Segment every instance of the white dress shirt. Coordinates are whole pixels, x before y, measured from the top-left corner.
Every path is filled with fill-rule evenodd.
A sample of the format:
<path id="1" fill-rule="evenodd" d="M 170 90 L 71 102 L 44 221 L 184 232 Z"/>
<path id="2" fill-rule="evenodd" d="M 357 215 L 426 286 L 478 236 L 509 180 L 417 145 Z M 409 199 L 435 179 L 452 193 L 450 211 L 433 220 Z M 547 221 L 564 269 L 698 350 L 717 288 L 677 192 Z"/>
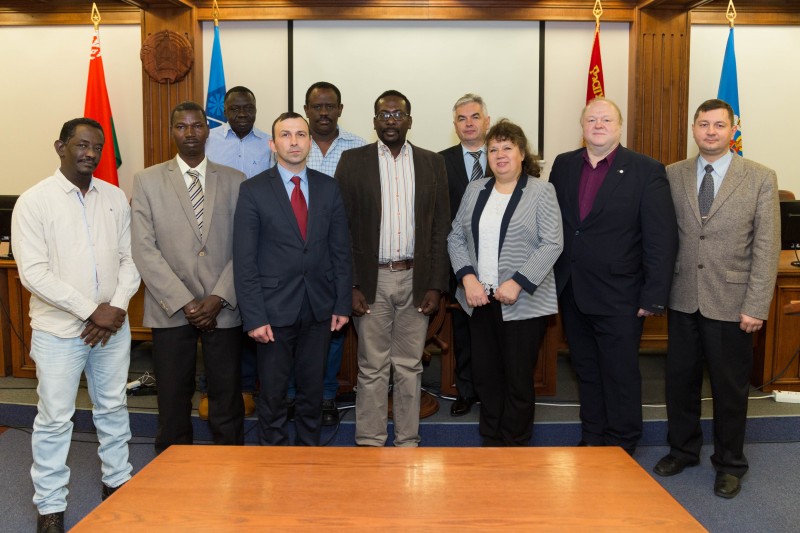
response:
<path id="1" fill-rule="evenodd" d="M 403 145 L 396 159 L 390 150 L 382 141 L 377 140 L 382 200 L 378 263 L 414 259 L 415 227 L 415 175 L 412 146 L 407 142 Z"/>

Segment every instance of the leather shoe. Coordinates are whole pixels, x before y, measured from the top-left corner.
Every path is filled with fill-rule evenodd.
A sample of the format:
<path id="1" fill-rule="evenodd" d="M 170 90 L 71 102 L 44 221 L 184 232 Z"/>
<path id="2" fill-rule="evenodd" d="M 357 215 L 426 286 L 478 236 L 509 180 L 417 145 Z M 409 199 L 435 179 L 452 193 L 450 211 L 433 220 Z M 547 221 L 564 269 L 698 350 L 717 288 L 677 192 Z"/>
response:
<path id="1" fill-rule="evenodd" d="M 126 483 L 124 483 L 116 487 L 111 487 L 103 483 L 102 486 L 101 498 L 103 502 L 104 501 L 118 490 L 118 489 Z"/>
<path id="2" fill-rule="evenodd" d="M 680 473 L 687 467 L 695 466 L 699 464 L 699 460 L 688 460 L 677 458 L 670 453 L 659 460 L 653 469 L 656 474 L 665 477 L 672 476 Z"/>
<path id="3" fill-rule="evenodd" d="M 339 414 L 334 399 L 328 400 L 323 400 L 322 407 L 322 426 L 335 426 L 339 421 Z"/>
<path id="4" fill-rule="evenodd" d="M 64 533 L 64 511 L 60 512 L 42 515 L 39 515 L 37 521 L 37 533 Z"/>
<path id="5" fill-rule="evenodd" d="M 244 416 L 248 417 L 254 414 L 256 409 L 254 398 L 254 394 L 251 392 L 242 392 L 243 401 L 244 405 Z"/>
<path id="6" fill-rule="evenodd" d="M 579 447 L 599 447 L 603 445 L 597 444 L 593 444 L 588 442 L 584 440 L 582 440 L 577 443 L 578 448 Z"/>
<path id="7" fill-rule="evenodd" d="M 458 396 L 451 406 L 450 412 L 451 416 L 456 417 L 463 416 L 469 413 L 473 404 L 477 402 L 475 398 L 469 398 Z"/>
<path id="8" fill-rule="evenodd" d="M 715 495 L 723 498 L 730 499 L 735 497 L 740 492 L 741 488 L 740 478 L 726 472 L 718 471 L 715 478 L 714 491 Z"/>
<path id="9" fill-rule="evenodd" d="M 201 393 L 200 400 L 198 407 L 198 417 L 202 420 L 208 421 L 208 397 L 207 393 Z"/>

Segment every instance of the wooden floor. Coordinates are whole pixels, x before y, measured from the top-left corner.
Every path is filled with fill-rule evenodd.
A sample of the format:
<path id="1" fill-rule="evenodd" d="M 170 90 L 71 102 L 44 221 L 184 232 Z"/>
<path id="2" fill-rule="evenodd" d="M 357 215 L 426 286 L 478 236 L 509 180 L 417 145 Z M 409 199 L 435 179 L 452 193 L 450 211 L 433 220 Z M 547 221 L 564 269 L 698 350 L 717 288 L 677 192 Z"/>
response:
<path id="1" fill-rule="evenodd" d="M 412 531 L 501 530 L 510 531 L 705 531 L 700 524 L 620 448 L 342 448 L 173 446 L 140 471 L 132 480 L 80 522 L 72 532 L 123 531 L 279 531 L 283 530 Z"/>

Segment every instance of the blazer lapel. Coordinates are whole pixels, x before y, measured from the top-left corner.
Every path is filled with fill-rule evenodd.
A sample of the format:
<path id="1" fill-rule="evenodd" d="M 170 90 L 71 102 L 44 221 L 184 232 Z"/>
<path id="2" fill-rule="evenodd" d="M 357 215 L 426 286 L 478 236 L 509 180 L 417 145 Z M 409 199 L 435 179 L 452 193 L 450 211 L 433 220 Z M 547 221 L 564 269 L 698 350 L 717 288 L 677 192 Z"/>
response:
<path id="1" fill-rule="evenodd" d="M 577 227 L 580 223 L 579 190 L 582 171 L 584 162 L 583 155 L 584 151 L 578 151 L 570 162 L 570 166 L 568 174 L 568 178 L 566 200 L 567 201 L 566 212 L 570 213 L 574 223 Z"/>
<path id="2" fill-rule="evenodd" d="M 193 229 L 198 240 L 201 240 L 200 231 L 196 219 L 194 211 L 190 202 L 187 185 L 176 161 L 173 158 L 167 166 L 168 174 L 168 181 L 171 183 L 180 204 L 190 225 Z"/>
<path id="3" fill-rule="evenodd" d="M 211 226 L 214 211 L 215 199 L 218 186 L 218 176 L 216 167 L 209 161 L 206 166 L 206 170 L 204 196 L 203 225 L 206 231 L 203 232 L 201 241 L 204 245 L 208 238 Z"/>
<path id="4" fill-rule="evenodd" d="M 281 211 L 289 223 L 289 227 L 291 227 L 298 239 L 303 240 L 290 200 L 279 172 L 276 165 L 270 169 L 270 178 L 268 183 L 272 190 L 272 192 Z M 308 227 L 307 229 L 307 237 L 308 235 Z"/>
<path id="5" fill-rule="evenodd" d="M 742 159 L 738 155 L 734 155 L 730 165 L 724 177 L 719 190 L 714 199 L 708 214 L 708 218 L 711 218 L 720 207 L 740 185 L 743 181 L 746 175 Z"/>
<path id="6" fill-rule="evenodd" d="M 696 158 L 681 167 L 680 175 L 680 179 L 690 207 L 698 223 L 702 225 L 702 218 L 699 211 L 698 193 L 697 184 L 697 160 Z"/>
<path id="7" fill-rule="evenodd" d="M 471 228 L 476 256 L 477 259 L 479 247 L 479 224 L 482 213 L 488 201 L 490 195 L 495 183 L 495 178 L 491 178 L 487 182 L 484 188 L 479 193 L 473 211 L 471 223 Z"/>
<path id="8" fill-rule="evenodd" d="M 498 258 L 499 258 L 510 221 L 514 213 L 520 202 L 527 185 L 528 177 L 524 172 L 519 179 L 516 185 L 508 204 L 501 222 L 498 252 Z"/>
<path id="9" fill-rule="evenodd" d="M 620 146 L 612 164 L 599 190 L 595 199 L 591 210 L 584 220 L 584 223 L 589 222 L 601 212 L 604 206 L 613 196 L 617 188 L 625 177 L 629 166 L 629 159 L 627 151 L 624 147 Z M 577 200 L 578 195 L 574 196 Z"/>

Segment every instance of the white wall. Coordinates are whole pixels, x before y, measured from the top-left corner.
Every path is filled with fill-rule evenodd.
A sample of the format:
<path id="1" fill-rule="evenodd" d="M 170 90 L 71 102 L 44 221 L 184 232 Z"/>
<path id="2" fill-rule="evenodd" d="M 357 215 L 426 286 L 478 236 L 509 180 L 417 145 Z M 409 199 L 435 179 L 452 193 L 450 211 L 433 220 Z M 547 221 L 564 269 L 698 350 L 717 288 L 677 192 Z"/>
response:
<path id="1" fill-rule="evenodd" d="M 0 178 L 0 194 L 19 194 L 49 175 L 61 164 L 53 146 L 65 121 L 83 115 L 93 29 L 91 25 L 79 26 L 50 26 L 0 27 L 0 48 L 3 52 L 2 67 L 3 82 L 0 86 L 0 101 L 4 101 L 4 127 L 0 129 L 0 159 L 4 173 Z M 130 196 L 133 174 L 143 168 L 143 114 L 141 64 L 139 57 L 141 31 L 138 25 L 102 25 L 100 29 L 101 47 L 108 91 L 123 163 L 118 170 L 121 188 Z"/>
<path id="2" fill-rule="evenodd" d="M 744 157 L 748 158 L 773 168 L 777 173 L 780 188 L 790 190 L 800 197 L 800 166 L 797 161 L 798 137 L 796 133 L 800 119 L 800 107 L 797 102 L 800 93 L 800 63 L 797 58 L 800 47 L 800 26 L 736 26 L 735 41 Z M 691 124 L 695 110 L 704 101 L 717 96 L 724 53 L 729 31 L 728 25 L 693 25 L 691 29 L 691 56 L 689 76 L 689 116 L 685 120 Z M 689 131 L 687 152 L 690 157 L 699 153 Z"/>

